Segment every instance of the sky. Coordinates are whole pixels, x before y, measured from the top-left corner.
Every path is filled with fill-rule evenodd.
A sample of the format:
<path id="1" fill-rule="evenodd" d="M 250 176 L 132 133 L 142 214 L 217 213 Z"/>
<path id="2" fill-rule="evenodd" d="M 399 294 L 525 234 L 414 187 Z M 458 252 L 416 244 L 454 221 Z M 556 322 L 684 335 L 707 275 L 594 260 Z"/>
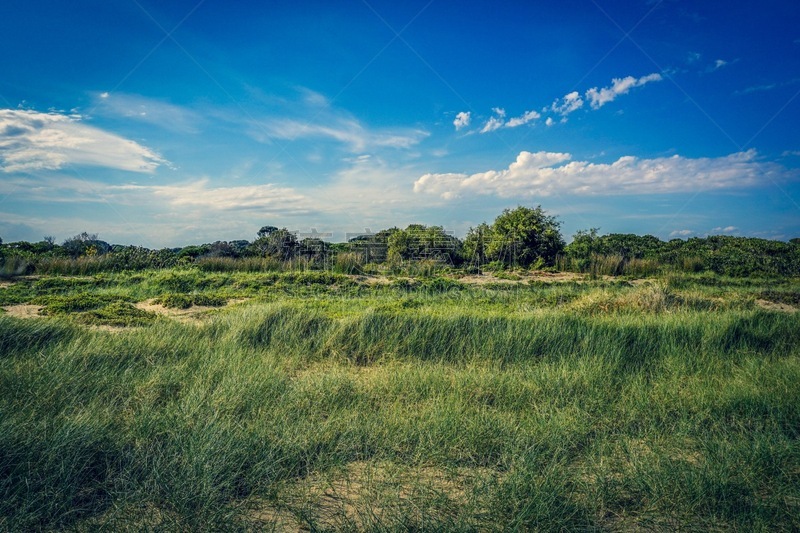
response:
<path id="1" fill-rule="evenodd" d="M 566 241 L 580 229 L 599 228 L 600 233 L 652 234 L 664 240 L 720 234 L 787 240 L 800 234 L 800 7 L 793 1 L 575 0 L 514 2 L 421 0 L 268 1 L 156 0 L 5 0 L 0 32 L 0 237 L 6 242 L 54 237 L 59 242 L 86 230 L 109 242 L 158 248 L 255 237 L 260 226 L 271 225 L 337 242 L 361 233 L 414 223 L 439 225 L 459 236 L 510 207 L 539 205 L 560 220 Z"/>

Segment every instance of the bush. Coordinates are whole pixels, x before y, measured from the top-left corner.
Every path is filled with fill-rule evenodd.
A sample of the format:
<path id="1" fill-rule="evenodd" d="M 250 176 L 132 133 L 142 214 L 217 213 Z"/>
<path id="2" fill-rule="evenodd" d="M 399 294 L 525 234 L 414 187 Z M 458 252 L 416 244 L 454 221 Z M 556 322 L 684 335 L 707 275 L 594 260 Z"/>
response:
<path id="1" fill-rule="evenodd" d="M 195 306 L 205 306 L 218 307 L 226 305 L 227 299 L 222 297 L 203 294 L 190 294 L 171 293 L 161 296 L 153 301 L 169 308 L 186 309 Z"/>

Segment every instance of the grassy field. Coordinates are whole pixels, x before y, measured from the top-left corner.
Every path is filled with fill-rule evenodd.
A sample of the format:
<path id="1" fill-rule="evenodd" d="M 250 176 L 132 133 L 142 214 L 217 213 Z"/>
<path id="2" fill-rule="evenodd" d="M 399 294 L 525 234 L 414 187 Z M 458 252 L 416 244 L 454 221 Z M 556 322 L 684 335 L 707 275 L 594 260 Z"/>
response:
<path id="1" fill-rule="evenodd" d="M 187 269 L 78 277 L 23 278 L 0 288 L 0 407 L 0 530 L 316 530 L 443 531 L 688 529 L 693 530 L 793 531 L 800 527 L 800 281 L 735 279 L 704 275 L 638 280 L 508 276 L 504 279 L 405 278 L 381 279 L 312 272 L 209 272 Z"/>

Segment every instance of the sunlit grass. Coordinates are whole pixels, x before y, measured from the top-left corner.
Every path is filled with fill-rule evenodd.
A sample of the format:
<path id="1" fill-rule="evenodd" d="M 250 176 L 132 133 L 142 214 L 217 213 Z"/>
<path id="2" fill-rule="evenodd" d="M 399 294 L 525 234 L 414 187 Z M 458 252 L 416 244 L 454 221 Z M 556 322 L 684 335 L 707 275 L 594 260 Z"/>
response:
<path id="1" fill-rule="evenodd" d="M 224 273 L 189 270 L 140 275 L 115 274 L 89 280 L 42 279 L 3 289 L 5 298 L 27 302 L 36 298 L 63 311 L 32 321 L 0 317 L 0 530 L 78 529 L 246 530 L 251 529 L 494 530 L 691 529 L 790 530 L 800 528 L 800 315 L 760 310 L 753 303 L 765 286 L 697 283 L 690 278 L 652 283 L 519 284 L 512 289 L 465 287 L 448 281 L 367 287 L 345 276 L 321 277 L 279 273 Z M 174 294 L 250 297 L 249 301 L 190 325 L 163 318 L 112 331 L 88 329 L 73 318 L 109 306 L 101 294 L 113 294 L 132 302 Z M 792 295 L 797 286 L 789 283 L 770 290 Z"/>

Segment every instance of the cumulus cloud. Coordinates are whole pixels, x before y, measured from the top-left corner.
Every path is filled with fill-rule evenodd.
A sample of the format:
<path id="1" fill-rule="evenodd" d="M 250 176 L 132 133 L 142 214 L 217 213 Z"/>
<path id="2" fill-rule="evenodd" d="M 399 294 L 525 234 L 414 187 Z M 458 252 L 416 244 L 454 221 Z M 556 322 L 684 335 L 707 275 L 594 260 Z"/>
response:
<path id="1" fill-rule="evenodd" d="M 672 237 L 685 237 L 694 234 L 695 232 L 691 230 L 687 229 L 683 229 L 681 230 L 675 230 L 671 232 L 670 232 L 669 236 Z"/>
<path id="2" fill-rule="evenodd" d="M 712 229 L 712 232 L 721 233 L 730 233 L 734 232 L 738 230 L 738 227 L 734 226 L 728 226 L 724 227 L 716 227 Z"/>
<path id="3" fill-rule="evenodd" d="M 44 113 L 29 110 L 1 109 L 0 114 L 0 169 L 7 173 L 58 169 L 68 165 L 81 165 L 96 166 L 142 173 L 153 173 L 159 165 L 167 163 L 162 157 L 153 151 L 133 141 L 81 122 L 82 117 L 52 112 Z"/>
<path id="4" fill-rule="evenodd" d="M 754 186 L 769 180 L 779 180 L 789 176 L 789 171 L 777 164 L 758 161 L 756 150 L 750 150 L 716 158 L 690 158 L 678 156 L 648 159 L 626 156 L 608 164 L 596 164 L 585 161 L 572 161 L 572 156 L 567 153 L 522 151 L 508 168 L 472 174 L 455 173 L 425 174 L 414 182 L 414 192 L 435 195 L 446 199 L 466 195 L 492 195 L 505 198 L 516 197 L 548 196 L 556 194 L 596 195 L 676 193 L 726 189 Z"/>
<path id="5" fill-rule="evenodd" d="M 510 119 L 506 122 L 505 127 L 512 128 L 520 126 L 536 120 L 542 116 L 537 111 L 526 111 L 522 116 L 516 117 Z"/>
<path id="6" fill-rule="evenodd" d="M 657 73 L 653 73 L 639 78 L 638 79 L 632 76 L 628 76 L 624 78 L 613 78 L 611 86 L 597 89 L 597 87 L 589 89 L 585 94 L 586 99 L 588 100 L 592 109 L 598 109 L 604 105 L 615 100 L 618 96 L 626 94 L 633 88 L 642 86 L 653 81 L 659 81 L 663 79 L 661 75 Z"/>
<path id="7" fill-rule="evenodd" d="M 554 124 L 554 119 L 553 121 L 552 117 L 548 117 L 545 122 L 546 126 L 550 127 L 551 126 Z"/>
<path id="8" fill-rule="evenodd" d="M 565 116 L 579 109 L 583 106 L 584 102 L 577 91 L 573 91 L 560 99 L 556 99 L 550 107 L 552 111 L 561 115 Z"/>
<path id="9" fill-rule="evenodd" d="M 453 122 L 456 130 L 459 130 L 470 125 L 471 119 L 471 112 L 467 112 L 459 112 L 456 116 L 455 120 Z"/>

